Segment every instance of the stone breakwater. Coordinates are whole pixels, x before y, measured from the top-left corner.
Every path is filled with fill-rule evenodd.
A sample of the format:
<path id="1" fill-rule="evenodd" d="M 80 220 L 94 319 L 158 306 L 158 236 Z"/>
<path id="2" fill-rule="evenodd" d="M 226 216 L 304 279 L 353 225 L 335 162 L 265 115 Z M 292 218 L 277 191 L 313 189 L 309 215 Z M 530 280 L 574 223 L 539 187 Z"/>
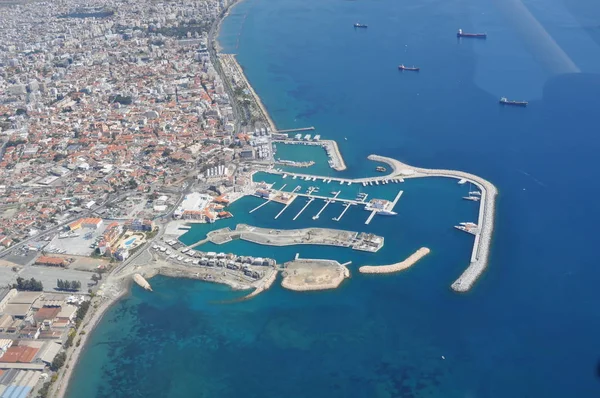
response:
<path id="1" fill-rule="evenodd" d="M 361 266 L 358 271 L 362 273 L 377 274 L 381 274 L 392 273 L 400 271 L 407 269 L 413 265 L 425 256 L 430 253 L 430 248 L 422 247 L 403 261 L 393 264 L 389 265 L 371 266 Z"/>
<path id="2" fill-rule="evenodd" d="M 388 164 L 392 170 L 389 177 L 411 178 L 424 177 L 443 177 L 459 179 L 464 179 L 476 185 L 481 191 L 481 197 L 478 221 L 479 233 L 476 235 L 470 263 L 468 267 L 456 281 L 451 285 L 452 289 L 458 292 L 464 292 L 468 291 L 487 268 L 489 253 L 494 225 L 495 209 L 495 200 L 498 192 L 495 186 L 487 180 L 472 174 L 460 171 L 439 169 L 427 169 L 414 167 L 403 163 L 395 159 L 376 155 L 370 155 L 368 159 Z"/>
<path id="3" fill-rule="evenodd" d="M 269 274 L 264 276 L 259 283 L 254 291 L 247 295 L 242 298 L 242 300 L 249 299 L 269 289 L 275 281 L 277 276 L 277 271 L 274 269 L 267 271 Z"/>
<path id="4" fill-rule="evenodd" d="M 332 163 L 332 168 L 337 171 L 341 171 L 346 170 L 347 167 L 344 161 L 338 146 L 337 142 L 333 140 L 322 140 L 322 142 L 325 147 L 327 152 L 330 156 Z"/>

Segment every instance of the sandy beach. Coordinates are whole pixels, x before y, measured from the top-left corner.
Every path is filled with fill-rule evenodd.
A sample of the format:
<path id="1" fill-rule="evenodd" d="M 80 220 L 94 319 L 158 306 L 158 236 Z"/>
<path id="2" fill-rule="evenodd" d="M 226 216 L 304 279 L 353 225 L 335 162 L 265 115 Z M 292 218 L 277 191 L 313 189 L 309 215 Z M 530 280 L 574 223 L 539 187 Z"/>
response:
<path id="1" fill-rule="evenodd" d="M 362 273 L 377 274 L 382 274 L 398 272 L 407 269 L 413 265 L 426 255 L 430 253 L 430 248 L 422 247 L 415 252 L 406 259 L 400 262 L 394 264 L 377 266 L 361 266 L 358 271 Z"/>
<path id="2" fill-rule="evenodd" d="M 124 282 L 117 291 L 112 291 L 110 295 L 100 297 L 98 296 L 92 299 L 91 306 L 82 323 L 82 327 L 75 338 L 73 346 L 67 350 L 67 359 L 64 365 L 58 373 L 58 379 L 53 383 L 50 394 L 47 396 L 55 398 L 63 398 L 66 392 L 72 374 L 75 369 L 80 356 L 93 330 L 97 326 L 108 309 L 128 293 L 129 287 Z M 75 343 L 80 340 L 79 346 Z"/>

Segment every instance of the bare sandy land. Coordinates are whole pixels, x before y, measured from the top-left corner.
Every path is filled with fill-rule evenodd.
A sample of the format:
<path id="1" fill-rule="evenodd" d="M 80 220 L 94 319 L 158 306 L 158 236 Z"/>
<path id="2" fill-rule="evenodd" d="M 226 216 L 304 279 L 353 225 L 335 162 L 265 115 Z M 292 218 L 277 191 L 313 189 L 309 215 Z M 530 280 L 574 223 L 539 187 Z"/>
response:
<path id="1" fill-rule="evenodd" d="M 429 248 L 422 247 L 406 259 L 403 261 L 390 265 L 370 266 L 369 265 L 360 267 L 359 270 L 362 273 L 374 273 L 378 274 L 383 273 L 392 273 L 404 270 L 412 266 L 422 258 L 431 252 Z"/>
<path id="2" fill-rule="evenodd" d="M 336 261 L 326 260 L 313 260 L 304 259 L 297 260 L 287 263 L 282 284 L 284 288 L 296 291 L 307 291 L 333 289 L 337 288 L 346 277 L 347 279 L 350 275 L 349 269 Z"/>

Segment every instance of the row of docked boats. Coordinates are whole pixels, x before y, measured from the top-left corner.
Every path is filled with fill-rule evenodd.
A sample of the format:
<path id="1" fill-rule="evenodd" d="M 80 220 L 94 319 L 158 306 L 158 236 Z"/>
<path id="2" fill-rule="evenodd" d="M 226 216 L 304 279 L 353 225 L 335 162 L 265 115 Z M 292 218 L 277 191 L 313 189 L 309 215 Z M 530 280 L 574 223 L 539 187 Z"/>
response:
<path id="1" fill-rule="evenodd" d="M 400 183 L 405 181 L 401 178 L 390 178 L 386 179 L 368 181 L 363 181 L 361 185 L 366 186 L 379 185 L 380 181 L 382 185 L 384 185 L 390 183 Z"/>

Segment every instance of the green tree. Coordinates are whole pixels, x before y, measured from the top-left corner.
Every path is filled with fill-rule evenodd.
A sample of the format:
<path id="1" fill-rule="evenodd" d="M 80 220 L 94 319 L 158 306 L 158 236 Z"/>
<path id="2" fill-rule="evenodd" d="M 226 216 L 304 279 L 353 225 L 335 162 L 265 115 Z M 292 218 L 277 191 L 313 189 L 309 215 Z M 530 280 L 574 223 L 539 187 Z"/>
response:
<path id="1" fill-rule="evenodd" d="M 66 360 L 66 352 L 63 351 L 58 354 L 55 357 L 51 364 L 50 369 L 55 372 L 61 368 L 64 364 Z"/>

